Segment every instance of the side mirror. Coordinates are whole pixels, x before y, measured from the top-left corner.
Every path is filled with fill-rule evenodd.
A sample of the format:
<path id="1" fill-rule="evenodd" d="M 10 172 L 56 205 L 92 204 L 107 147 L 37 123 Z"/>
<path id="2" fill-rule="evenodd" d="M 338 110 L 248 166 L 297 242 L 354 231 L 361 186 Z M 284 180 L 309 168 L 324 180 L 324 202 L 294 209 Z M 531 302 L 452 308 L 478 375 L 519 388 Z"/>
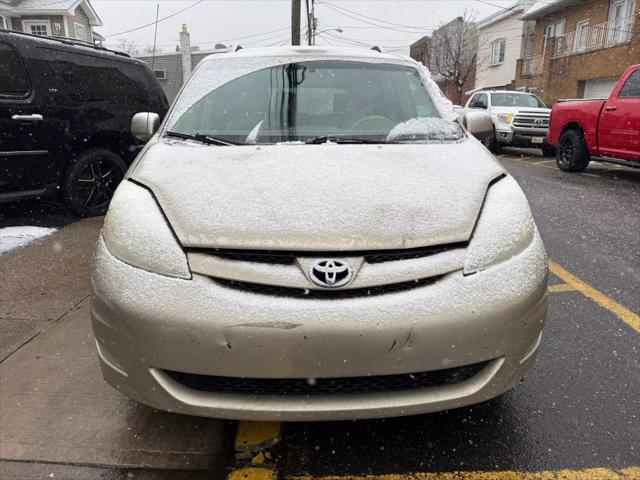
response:
<path id="1" fill-rule="evenodd" d="M 131 132 L 134 137 L 144 142 L 146 142 L 155 134 L 159 127 L 160 123 L 160 117 L 158 114 L 151 112 L 141 112 L 134 115 L 131 122 Z"/>
<path id="2" fill-rule="evenodd" d="M 469 133 L 479 140 L 483 140 L 489 138 L 493 133 L 494 128 L 492 119 L 489 113 L 483 112 L 468 112 L 463 115 L 462 123 Z"/>

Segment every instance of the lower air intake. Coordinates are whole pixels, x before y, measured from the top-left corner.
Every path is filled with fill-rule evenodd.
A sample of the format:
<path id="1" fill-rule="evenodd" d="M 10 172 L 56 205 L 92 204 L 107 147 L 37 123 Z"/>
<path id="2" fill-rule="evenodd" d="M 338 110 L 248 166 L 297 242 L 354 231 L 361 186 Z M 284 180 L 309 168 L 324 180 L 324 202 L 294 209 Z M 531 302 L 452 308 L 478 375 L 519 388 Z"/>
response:
<path id="1" fill-rule="evenodd" d="M 180 384 L 191 389 L 206 392 L 245 395 L 292 396 L 315 396 L 363 394 L 408 391 L 432 387 L 445 386 L 463 382 L 472 378 L 485 368 L 490 361 L 454 368 L 408 374 L 358 377 L 349 377 L 306 379 L 263 379 L 213 376 L 184 373 L 172 371 L 164 371 L 168 376 Z"/>

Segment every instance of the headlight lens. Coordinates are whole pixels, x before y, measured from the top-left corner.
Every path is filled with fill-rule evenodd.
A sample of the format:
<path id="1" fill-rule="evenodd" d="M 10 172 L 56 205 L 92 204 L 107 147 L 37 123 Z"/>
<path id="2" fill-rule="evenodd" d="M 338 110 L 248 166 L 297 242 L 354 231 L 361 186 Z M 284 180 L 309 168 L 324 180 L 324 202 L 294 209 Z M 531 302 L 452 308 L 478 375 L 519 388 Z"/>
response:
<path id="1" fill-rule="evenodd" d="M 490 187 L 468 249 L 464 270 L 464 274 L 474 273 L 505 261 L 522 252 L 533 240 L 536 228 L 527 199 L 515 180 L 510 177 L 505 177 Z"/>
<path id="2" fill-rule="evenodd" d="M 512 114 L 500 113 L 498 114 L 497 115 L 497 119 L 502 122 L 505 123 L 510 123 L 512 122 L 514 117 L 513 116 Z"/>
<path id="3" fill-rule="evenodd" d="M 187 279 L 191 278 L 186 255 L 178 243 L 151 193 L 144 188 L 126 180 L 120 184 L 113 197 L 102 231 L 105 244 L 110 253 L 120 260 L 133 266 L 152 272 L 168 276 Z"/>

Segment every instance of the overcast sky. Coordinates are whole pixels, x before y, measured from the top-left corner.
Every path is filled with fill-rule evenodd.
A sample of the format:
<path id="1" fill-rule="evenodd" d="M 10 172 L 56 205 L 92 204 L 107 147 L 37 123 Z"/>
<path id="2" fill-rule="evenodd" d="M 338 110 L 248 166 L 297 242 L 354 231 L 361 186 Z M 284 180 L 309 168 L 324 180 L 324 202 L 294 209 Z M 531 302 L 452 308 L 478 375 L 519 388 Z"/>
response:
<path id="1" fill-rule="evenodd" d="M 142 46 L 153 45 L 154 25 L 128 33 L 120 33 L 153 22 L 156 14 L 156 4 L 160 4 L 160 18 L 166 17 L 182 10 L 186 10 L 158 24 L 158 45 L 165 51 L 175 49 L 182 23 L 186 23 L 191 34 L 192 45 L 199 45 L 203 48 L 213 48 L 215 43 L 240 44 L 246 47 L 286 44 L 290 43 L 290 0 L 92 0 L 93 5 L 105 25 L 96 30 L 107 37 L 107 45 L 114 45 L 118 38 L 127 38 Z M 385 49 L 408 53 L 408 45 L 443 23 L 463 14 L 466 9 L 474 11 L 481 18 L 513 4 L 512 0 L 316 0 L 316 13 L 320 31 L 339 27 L 343 29 L 343 33 L 332 31 L 321 34 L 318 38 L 317 44 L 353 45 L 353 41 L 374 45 L 382 45 Z M 304 0 L 302 0 L 304 18 Z"/>

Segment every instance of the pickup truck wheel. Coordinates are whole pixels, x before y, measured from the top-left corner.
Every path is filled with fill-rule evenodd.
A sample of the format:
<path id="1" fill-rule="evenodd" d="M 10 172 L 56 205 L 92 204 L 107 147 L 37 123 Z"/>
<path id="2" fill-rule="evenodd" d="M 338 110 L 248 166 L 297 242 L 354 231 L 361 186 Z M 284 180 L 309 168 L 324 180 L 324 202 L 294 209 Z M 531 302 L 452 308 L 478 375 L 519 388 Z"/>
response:
<path id="1" fill-rule="evenodd" d="M 556 148 L 551 145 L 545 143 L 542 147 L 542 152 L 544 157 L 555 157 L 556 155 Z"/>
<path id="2" fill-rule="evenodd" d="M 69 165 L 62 188 L 65 201 L 71 210 L 80 216 L 85 217 L 104 215 L 107 210 L 115 189 L 123 179 L 127 169 L 126 165 L 119 156 L 107 150 L 92 150 L 82 154 Z"/>
<path id="3" fill-rule="evenodd" d="M 581 172 L 586 169 L 590 161 L 590 155 L 585 141 L 582 132 L 572 129 L 563 133 L 560 139 L 556 154 L 556 161 L 559 169 L 568 172 Z"/>

